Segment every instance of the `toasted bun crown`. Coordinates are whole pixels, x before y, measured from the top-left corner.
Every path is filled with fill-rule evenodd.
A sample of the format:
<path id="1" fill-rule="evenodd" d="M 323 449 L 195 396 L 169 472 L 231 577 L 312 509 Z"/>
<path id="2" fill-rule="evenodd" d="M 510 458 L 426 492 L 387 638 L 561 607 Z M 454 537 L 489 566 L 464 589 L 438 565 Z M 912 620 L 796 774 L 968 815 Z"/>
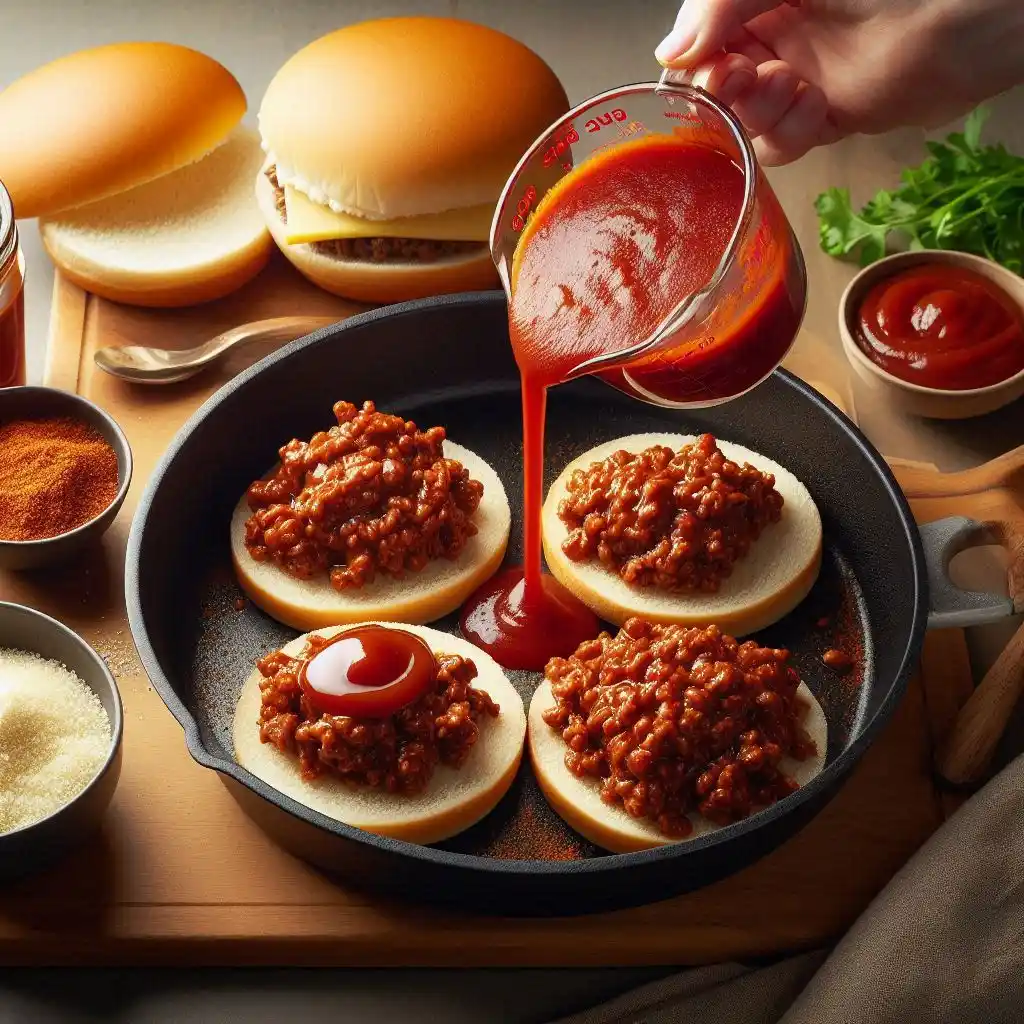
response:
<path id="1" fill-rule="evenodd" d="M 246 101 L 239 83 L 223 66 L 198 51 L 167 43 L 120 43 L 77 52 L 36 69 L 0 93 L 0 176 L 11 195 L 19 219 L 47 215 L 102 199 L 148 182 L 202 158 L 224 140 L 246 112 Z"/>
<path id="2" fill-rule="evenodd" d="M 569 108 L 565 92 L 552 70 L 533 51 L 504 34 L 476 24 L 444 18 L 412 17 L 366 21 L 321 37 L 293 56 L 279 71 L 268 88 L 258 116 L 265 147 L 277 163 L 279 180 L 340 212 L 379 218 L 420 215 L 496 201 L 513 167 L 539 134 Z"/>

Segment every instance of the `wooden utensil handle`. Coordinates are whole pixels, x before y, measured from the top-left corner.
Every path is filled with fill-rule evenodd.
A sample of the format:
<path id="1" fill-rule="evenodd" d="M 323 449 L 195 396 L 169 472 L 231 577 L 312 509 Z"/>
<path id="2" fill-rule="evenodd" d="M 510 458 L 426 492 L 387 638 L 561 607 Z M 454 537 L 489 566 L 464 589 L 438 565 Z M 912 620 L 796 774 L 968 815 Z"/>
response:
<path id="1" fill-rule="evenodd" d="M 1015 483 L 1024 469 L 1024 445 L 979 466 L 953 473 L 937 473 L 933 469 L 900 460 L 891 460 L 891 465 L 901 465 L 900 479 L 901 487 L 908 498 L 936 498 L 968 495 L 988 490 L 1008 487 Z"/>
<path id="2" fill-rule="evenodd" d="M 1024 689 L 1024 626 L 1021 626 L 959 713 L 949 737 L 939 753 L 937 768 L 942 777 L 956 785 L 970 784 L 979 780 L 990 763 L 996 747 L 1012 712 Z"/>
<path id="3" fill-rule="evenodd" d="M 1007 579 L 1007 590 L 1017 612 L 1024 611 L 1024 518 L 1012 496 L 1006 494 L 1006 500 L 1011 506 L 1009 514 L 987 521 L 986 525 L 993 537 L 1006 551 L 1008 556 Z"/>

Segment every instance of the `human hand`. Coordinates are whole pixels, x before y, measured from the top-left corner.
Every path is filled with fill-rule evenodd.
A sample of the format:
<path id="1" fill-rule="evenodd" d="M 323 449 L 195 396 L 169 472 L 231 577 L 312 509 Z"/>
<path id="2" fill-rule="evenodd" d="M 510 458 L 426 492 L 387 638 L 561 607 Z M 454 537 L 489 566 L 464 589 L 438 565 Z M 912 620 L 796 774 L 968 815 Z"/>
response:
<path id="1" fill-rule="evenodd" d="M 656 50 L 656 57 L 666 67 L 691 70 L 694 82 L 731 106 L 753 139 L 759 160 L 768 165 L 791 162 L 812 148 L 854 132 L 879 133 L 901 125 L 935 126 L 966 112 L 979 102 L 1024 80 L 1024 4 L 1017 0 L 684 0 L 672 31 Z"/>

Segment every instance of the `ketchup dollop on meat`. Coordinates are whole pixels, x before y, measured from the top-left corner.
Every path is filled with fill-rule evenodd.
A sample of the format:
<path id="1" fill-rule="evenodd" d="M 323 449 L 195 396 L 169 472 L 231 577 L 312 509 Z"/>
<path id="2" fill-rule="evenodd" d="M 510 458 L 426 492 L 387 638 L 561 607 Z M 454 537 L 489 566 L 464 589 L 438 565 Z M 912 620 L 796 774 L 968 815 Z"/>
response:
<path id="1" fill-rule="evenodd" d="M 1014 302 L 994 282 L 965 268 L 944 264 L 924 264 L 880 281 L 867 294 L 860 307 L 856 330 L 857 344 L 876 365 L 905 382 L 943 390 L 967 390 L 998 384 L 1024 369 L 1024 322 Z"/>
<path id="2" fill-rule="evenodd" d="M 406 631 L 374 625 L 367 625 L 340 632 L 309 660 L 302 665 L 299 681 L 310 703 L 320 712 L 357 718 L 385 718 L 417 700 L 436 684 L 436 665 L 432 649 L 419 637 Z"/>

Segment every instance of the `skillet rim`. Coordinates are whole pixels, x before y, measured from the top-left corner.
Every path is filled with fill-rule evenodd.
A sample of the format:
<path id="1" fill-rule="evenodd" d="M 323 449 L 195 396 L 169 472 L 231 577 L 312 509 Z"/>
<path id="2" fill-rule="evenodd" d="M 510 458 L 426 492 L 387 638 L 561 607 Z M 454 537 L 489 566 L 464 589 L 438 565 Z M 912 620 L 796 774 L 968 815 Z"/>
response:
<path id="1" fill-rule="evenodd" d="M 616 876 L 620 869 L 685 858 L 689 853 L 705 852 L 764 828 L 789 815 L 797 814 L 806 804 L 825 806 L 890 719 L 903 696 L 920 655 L 927 623 L 927 574 L 923 545 L 910 506 L 887 463 L 858 427 L 815 390 L 787 370 L 777 369 L 774 374 L 849 437 L 883 484 L 901 522 L 911 558 L 913 585 L 913 622 L 898 669 L 876 711 L 849 745 L 808 784 L 774 805 L 742 821 L 684 842 L 631 853 L 608 853 L 602 856 L 568 861 L 544 860 L 502 860 L 426 846 L 377 835 L 334 820 L 282 794 L 236 763 L 205 749 L 197 721 L 178 695 L 154 651 L 142 608 L 139 559 L 153 503 L 166 473 L 185 445 L 220 404 L 268 369 L 343 333 L 383 319 L 414 317 L 429 309 L 506 306 L 504 291 L 490 290 L 424 298 L 380 307 L 350 317 L 291 342 L 239 373 L 210 396 L 188 419 L 169 444 L 149 478 L 135 510 L 127 544 L 125 568 L 125 599 L 129 624 L 141 661 L 155 690 L 184 731 L 187 749 L 195 762 L 232 780 L 267 802 L 310 825 L 385 854 L 399 854 L 430 865 L 476 874 L 480 878 L 582 875 L 595 879 Z"/>

